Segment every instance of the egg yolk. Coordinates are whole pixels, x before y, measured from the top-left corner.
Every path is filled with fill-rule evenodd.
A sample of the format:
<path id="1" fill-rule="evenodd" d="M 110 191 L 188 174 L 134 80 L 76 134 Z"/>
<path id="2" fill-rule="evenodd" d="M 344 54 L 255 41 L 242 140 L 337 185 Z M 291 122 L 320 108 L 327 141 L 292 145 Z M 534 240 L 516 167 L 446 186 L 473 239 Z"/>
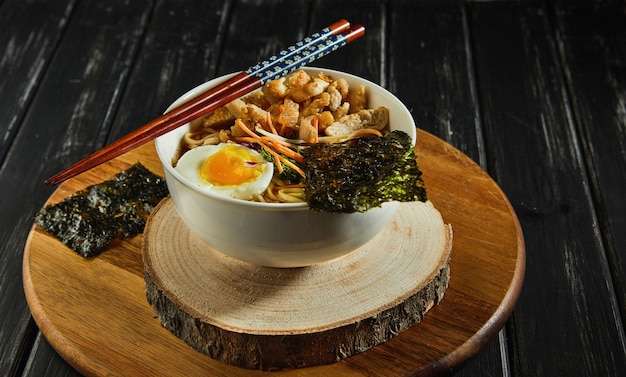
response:
<path id="1" fill-rule="evenodd" d="M 202 164 L 200 174 L 202 179 L 215 185 L 238 185 L 254 181 L 263 172 L 264 166 L 259 158 L 251 154 L 247 148 L 234 145 L 227 145 L 208 157 Z"/>

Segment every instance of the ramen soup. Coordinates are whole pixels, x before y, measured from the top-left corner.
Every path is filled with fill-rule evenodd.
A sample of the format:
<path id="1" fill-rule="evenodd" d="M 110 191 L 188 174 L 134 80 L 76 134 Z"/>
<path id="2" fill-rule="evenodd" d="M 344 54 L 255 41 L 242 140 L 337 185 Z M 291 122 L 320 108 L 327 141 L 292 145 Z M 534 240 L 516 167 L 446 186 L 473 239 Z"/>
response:
<path id="1" fill-rule="evenodd" d="M 345 79 L 336 79 L 323 73 L 313 76 L 302 69 L 284 77 L 268 82 L 261 89 L 219 108 L 198 121 L 193 122 L 182 138 L 174 165 L 175 169 L 201 191 L 249 201 L 276 203 L 300 203 L 305 201 L 302 150 L 316 143 L 332 143 L 364 136 L 380 137 L 389 134 L 389 111 L 387 107 L 368 108 L 365 85 L 350 87 Z"/>

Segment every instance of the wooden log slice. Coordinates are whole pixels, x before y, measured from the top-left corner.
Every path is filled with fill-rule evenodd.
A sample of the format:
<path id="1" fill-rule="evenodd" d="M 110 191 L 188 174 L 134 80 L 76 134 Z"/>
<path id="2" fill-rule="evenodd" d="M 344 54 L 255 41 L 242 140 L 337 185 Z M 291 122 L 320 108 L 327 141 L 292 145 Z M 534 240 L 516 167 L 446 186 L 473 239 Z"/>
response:
<path id="1" fill-rule="evenodd" d="M 178 215 L 171 200 L 166 198 L 153 213 L 144 232 L 143 254 L 147 297 L 162 325 L 195 349 L 225 363 L 249 369 L 270 370 L 328 364 L 367 350 L 388 340 L 421 321 L 427 311 L 441 300 L 448 285 L 452 230 L 431 203 L 402 203 L 393 219 L 383 231 L 367 244 L 347 255 L 329 262 L 303 268 L 281 269 L 254 265 L 231 258 L 205 244 L 189 231 Z"/>

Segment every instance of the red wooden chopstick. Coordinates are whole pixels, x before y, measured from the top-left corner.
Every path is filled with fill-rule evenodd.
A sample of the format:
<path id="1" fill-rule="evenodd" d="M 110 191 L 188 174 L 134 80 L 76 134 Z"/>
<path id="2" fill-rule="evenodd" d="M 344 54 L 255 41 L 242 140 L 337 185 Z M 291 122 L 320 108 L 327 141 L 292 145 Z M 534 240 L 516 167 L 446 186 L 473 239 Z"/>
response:
<path id="1" fill-rule="evenodd" d="M 364 35 L 365 29 L 360 25 L 351 28 L 347 20 L 340 20 L 319 32 L 312 35 L 258 64 L 224 82 L 153 120 L 127 135 L 117 140 L 46 180 L 45 184 L 58 184 L 77 175 L 129 151 L 192 120 L 196 119 L 260 87 L 267 82 L 274 79 L 285 75 L 320 57 L 325 55 L 350 42 Z"/>

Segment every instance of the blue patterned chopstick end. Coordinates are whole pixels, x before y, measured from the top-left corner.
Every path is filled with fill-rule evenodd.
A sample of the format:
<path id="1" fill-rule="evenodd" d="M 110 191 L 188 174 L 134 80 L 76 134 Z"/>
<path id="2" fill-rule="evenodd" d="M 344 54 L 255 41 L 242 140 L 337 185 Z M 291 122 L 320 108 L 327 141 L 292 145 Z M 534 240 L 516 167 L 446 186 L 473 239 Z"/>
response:
<path id="1" fill-rule="evenodd" d="M 330 35 L 325 38 L 321 37 L 323 33 L 316 33 L 293 46 L 276 54 L 268 59 L 249 68 L 245 73 L 258 77 L 263 84 L 280 77 L 284 76 L 309 63 L 310 63 L 347 44 L 347 37 L 341 34 L 337 35 Z"/>

